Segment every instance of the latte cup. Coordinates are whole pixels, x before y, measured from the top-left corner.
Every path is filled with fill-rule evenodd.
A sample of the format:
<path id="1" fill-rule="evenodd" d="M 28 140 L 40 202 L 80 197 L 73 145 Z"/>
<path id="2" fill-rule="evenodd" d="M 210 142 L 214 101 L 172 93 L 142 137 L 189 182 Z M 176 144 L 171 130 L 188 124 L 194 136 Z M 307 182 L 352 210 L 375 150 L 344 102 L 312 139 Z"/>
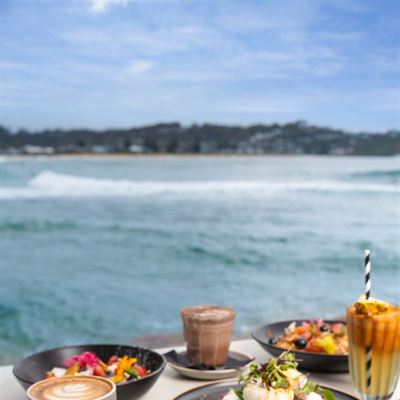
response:
<path id="1" fill-rule="evenodd" d="M 29 387 L 27 391 L 27 395 L 30 400 L 116 400 L 117 398 L 115 383 L 110 380 L 104 378 L 92 376 L 64 376 L 62 377 L 51 378 L 40 381 Z"/>

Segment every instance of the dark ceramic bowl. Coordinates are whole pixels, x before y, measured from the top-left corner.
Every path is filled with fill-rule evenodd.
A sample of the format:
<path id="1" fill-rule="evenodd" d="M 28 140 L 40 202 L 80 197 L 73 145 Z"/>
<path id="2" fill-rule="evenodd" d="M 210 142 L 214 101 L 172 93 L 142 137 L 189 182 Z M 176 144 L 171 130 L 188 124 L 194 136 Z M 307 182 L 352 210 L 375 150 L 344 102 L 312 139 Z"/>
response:
<path id="1" fill-rule="evenodd" d="M 317 372 L 333 372 L 337 373 L 342 372 L 348 372 L 348 355 L 330 355 L 322 353 L 315 353 L 298 350 L 292 350 L 299 362 L 299 368 L 305 370 Z M 269 353 L 274 356 L 278 356 L 285 350 L 281 348 L 269 343 L 271 337 L 279 336 L 283 334 L 285 328 L 294 321 L 298 325 L 306 320 L 289 320 L 266 325 L 259 328 L 252 332 L 252 337 Z M 323 320 L 329 324 L 338 323 L 343 323 L 343 321 L 333 320 Z"/>
<path id="2" fill-rule="evenodd" d="M 117 384 L 117 392 L 118 400 L 133 400 L 139 398 L 150 390 L 160 376 L 166 365 L 166 361 L 163 356 L 151 350 L 125 345 L 99 344 L 88 345 L 68 346 L 37 353 L 29 356 L 16 363 L 13 369 L 13 373 L 21 385 L 26 389 L 32 384 L 45 378 L 46 372 L 50 370 L 54 367 L 63 367 L 64 361 L 68 358 L 86 351 L 93 352 L 102 360 L 108 360 L 112 355 L 136 357 L 139 363 L 152 372 L 149 375 L 139 380 Z"/>

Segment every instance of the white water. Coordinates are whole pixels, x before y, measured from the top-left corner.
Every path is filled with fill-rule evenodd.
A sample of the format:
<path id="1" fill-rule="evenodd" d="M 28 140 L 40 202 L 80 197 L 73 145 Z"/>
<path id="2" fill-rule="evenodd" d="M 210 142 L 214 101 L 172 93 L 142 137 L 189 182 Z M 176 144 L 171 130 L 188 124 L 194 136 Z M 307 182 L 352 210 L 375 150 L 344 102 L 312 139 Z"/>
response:
<path id="1" fill-rule="evenodd" d="M 225 194 L 236 195 L 250 194 L 257 197 L 268 196 L 276 192 L 295 191 L 340 192 L 384 192 L 389 193 L 400 192 L 400 187 L 395 184 L 388 184 L 344 182 L 332 180 L 322 180 L 287 182 L 283 183 L 262 181 L 263 180 L 247 181 L 234 180 L 228 181 L 183 181 L 167 182 L 99 179 L 95 178 L 61 174 L 46 170 L 31 179 L 25 187 L 0 187 L 0 199 L 5 200 L 22 198 L 61 197 L 104 196 L 135 196 L 168 194 L 183 195 L 221 195 Z"/>

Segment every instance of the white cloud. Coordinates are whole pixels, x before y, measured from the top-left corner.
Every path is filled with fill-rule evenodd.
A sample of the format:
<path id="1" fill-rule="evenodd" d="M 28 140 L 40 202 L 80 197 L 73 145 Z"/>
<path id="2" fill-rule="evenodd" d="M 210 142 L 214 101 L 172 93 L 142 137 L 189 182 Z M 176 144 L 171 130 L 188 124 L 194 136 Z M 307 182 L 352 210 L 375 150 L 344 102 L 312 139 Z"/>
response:
<path id="1" fill-rule="evenodd" d="M 263 104 L 257 103 L 255 104 L 251 104 L 235 105 L 231 107 L 223 108 L 222 107 L 223 111 L 233 112 L 238 113 L 263 114 L 267 114 L 272 113 L 274 114 L 279 113 L 284 113 L 284 114 L 288 113 L 299 112 L 303 111 L 303 108 L 298 106 L 293 106 L 293 104 L 278 104 L 280 105 L 267 103 Z"/>
<path id="2" fill-rule="evenodd" d="M 143 73 L 148 71 L 152 69 L 155 65 L 156 64 L 152 61 L 148 60 L 138 60 L 131 62 L 128 68 L 129 73 L 134 75 Z"/>
<path id="3" fill-rule="evenodd" d="M 128 0 L 92 0 L 91 5 L 91 10 L 96 13 L 104 13 L 111 6 L 116 5 L 120 5 L 125 6 L 128 4 Z"/>
<path id="4" fill-rule="evenodd" d="M 292 90 L 279 93 L 267 93 L 250 96 L 237 96 L 236 98 L 229 101 L 225 101 L 221 109 L 223 111 L 245 114 L 266 114 L 270 113 L 277 114 L 289 114 L 305 112 L 315 104 L 323 104 L 324 106 L 331 101 L 331 94 L 327 95 L 324 91 L 318 90 L 305 89 L 297 91 Z"/>

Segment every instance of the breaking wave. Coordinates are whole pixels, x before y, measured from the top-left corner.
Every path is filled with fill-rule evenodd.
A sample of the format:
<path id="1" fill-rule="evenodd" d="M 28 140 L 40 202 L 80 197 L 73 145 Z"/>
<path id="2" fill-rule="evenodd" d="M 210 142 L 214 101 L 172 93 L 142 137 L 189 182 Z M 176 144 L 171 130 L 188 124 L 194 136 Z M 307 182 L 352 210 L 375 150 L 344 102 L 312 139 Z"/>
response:
<path id="1" fill-rule="evenodd" d="M 186 181 L 180 182 L 176 181 L 170 182 L 144 181 L 120 180 L 101 179 L 92 177 L 84 177 L 55 173 L 51 171 L 43 171 L 29 181 L 25 187 L 0 187 L 0 199 L 36 198 L 51 197 L 69 197 L 102 196 L 106 197 L 163 195 L 173 194 L 178 195 L 241 194 L 249 194 L 266 195 L 284 191 L 346 192 L 377 192 L 400 193 L 400 186 L 393 184 L 355 183 L 335 181 L 281 182 L 253 181 Z"/>

